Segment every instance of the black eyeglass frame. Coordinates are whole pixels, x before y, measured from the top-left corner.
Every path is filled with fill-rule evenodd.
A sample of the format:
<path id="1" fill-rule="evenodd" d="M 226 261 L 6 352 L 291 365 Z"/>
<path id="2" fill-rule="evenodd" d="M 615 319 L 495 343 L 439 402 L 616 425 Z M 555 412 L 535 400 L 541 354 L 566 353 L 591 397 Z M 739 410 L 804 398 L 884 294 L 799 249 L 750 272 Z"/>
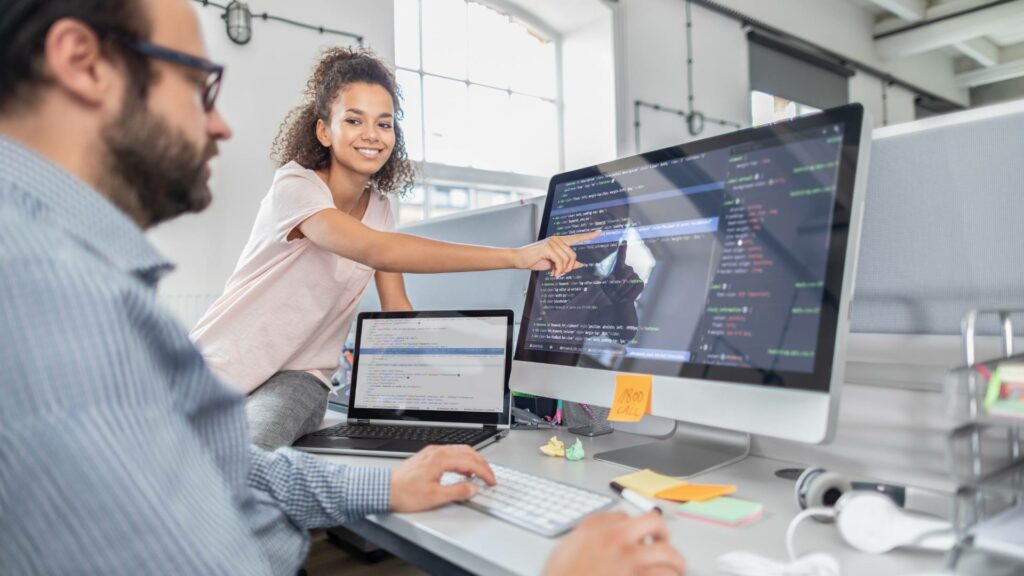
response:
<path id="1" fill-rule="evenodd" d="M 145 41 L 126 38 L 115 34 L 112 38 L 122 45 L 143 56 L 176 64 L 203 71 L 208 74 L 202 96 L 202 103 L 205 111 L 209 112 L 213 109 L 221 87 L 225 67 L 203 58 L 192 55 Z"/>

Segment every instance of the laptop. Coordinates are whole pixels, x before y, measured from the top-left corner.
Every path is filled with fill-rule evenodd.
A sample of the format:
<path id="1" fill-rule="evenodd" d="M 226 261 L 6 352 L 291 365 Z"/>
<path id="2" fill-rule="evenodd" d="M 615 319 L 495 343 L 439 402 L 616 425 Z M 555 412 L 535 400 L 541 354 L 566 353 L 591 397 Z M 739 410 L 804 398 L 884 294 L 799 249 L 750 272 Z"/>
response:
<path id="1" fill-rule="evenodd" d="M 478 449 L 496 441 L 509 432 L 511 396 L 509 386 L 512 354 L 513 314 L 511 310 L 365 312 L 358 315 L 349 397 L 349 408 L 346 422 L 303 436 L 292 447 L 310 452 L 400 457 L 410 456 L 430 444 L 466 444 Z"/>

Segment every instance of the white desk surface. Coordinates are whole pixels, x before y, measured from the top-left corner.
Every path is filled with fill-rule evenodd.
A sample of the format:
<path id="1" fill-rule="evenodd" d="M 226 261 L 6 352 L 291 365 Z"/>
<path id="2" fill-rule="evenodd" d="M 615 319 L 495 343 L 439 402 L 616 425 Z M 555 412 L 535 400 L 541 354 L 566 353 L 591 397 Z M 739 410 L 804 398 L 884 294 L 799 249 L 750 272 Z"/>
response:
<path id="1" fill-rule="evenodd" d="M 700 482 L 738 485 L 737 497 L 763 503 L 764 517 L 751 524 L 732 529 L 674 515 L 666 514 L 673 543 L 686 556 L 689 576 L 713 575 L 716 557 L 731 550 L 752 551 L 781 561 L 786 559 L 784 536 L 789 522 L 799 510 L 793 499 L 794 482 L 775 477 L 775 470 L 803 465 L 751 456 L 744 461 L 699 477 Z M 454 503 L 437 510 L 412 514 L 392 514 L 369 517 L 372 522 L 475 573 L 491 575 L 533 575 L 541 573 L 545 561 L 559 540 L 543 537 Z M 583 461 L 575 462 L 545 456 L 537 449 L 556 431 L 548 430 L 513 430 L 506 438 L 480 451 L 487 460 L 534 474 L 611 494 L 608 481 L 631 470 L 593 459 L 594 453 L 652 441 L 648 438 L 621 432 L 595 438 L 581 437 L 587 454 Z M 879 557 L 857 552 L 842 541 L 834 526 L 807 520 L 797 529 L 795 541 L 798 554 L 824 550 L 838 557 L 846 574 L 880 576 L 940 572 L 945 558 L 941 553 L 917 551 L 896 551 Z M 1020 568 L 994 566 L 984 561 L 981 568 L 973 567 L 970 556 L 961 562 L 960 574 L 1020 574 Z M 324 458 L 352 465 L 398 466 L 400 459 L 331 455 Z M 557 433 L 568 444 L 577 438 L 563 429 Z M 674 509 L 671 502 L 661 501 L 666 513 Z M 618 508 L 634 514 L 635 510 L 623 502 Z"/>

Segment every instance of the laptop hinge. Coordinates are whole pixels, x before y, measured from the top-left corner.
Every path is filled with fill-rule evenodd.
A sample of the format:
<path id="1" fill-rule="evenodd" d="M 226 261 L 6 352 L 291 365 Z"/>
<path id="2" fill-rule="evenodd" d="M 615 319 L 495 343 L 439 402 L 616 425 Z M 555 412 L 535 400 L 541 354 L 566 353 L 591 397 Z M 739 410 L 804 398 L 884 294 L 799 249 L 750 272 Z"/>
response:
<path id="1" fill-rule="evenodd" d="M 483 424 L 483 429 L 488 430 L 494 430 L 498 429 L 498 426 L 496 425 L 491 425 L 485 424 L 484 426 Z"/>
<path id="2" fill-rule="evenodd" d="M 356 419 L 356 424 L 359 425 L 367 425 L 371 424 L 370 419 Z"/>

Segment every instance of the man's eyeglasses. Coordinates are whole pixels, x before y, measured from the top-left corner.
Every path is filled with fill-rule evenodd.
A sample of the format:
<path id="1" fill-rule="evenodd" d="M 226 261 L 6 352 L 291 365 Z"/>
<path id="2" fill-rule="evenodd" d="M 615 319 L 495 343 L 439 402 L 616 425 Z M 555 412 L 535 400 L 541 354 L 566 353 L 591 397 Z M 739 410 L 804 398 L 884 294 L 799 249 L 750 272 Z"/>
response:
<path id="1" fill-rule="evenodd" d="M 115 36 L 114 38 L 117 42 L 143 56 L 181 65 L 205 72 L 206 78 L 202 94 L 202 103 L 206 112 L 210 112 L 214 108 L 215 102 L 219 94 L 224 71 L 224 66 L 212 62 L 208 60 L 141 40 L 136 40 Z"/>

